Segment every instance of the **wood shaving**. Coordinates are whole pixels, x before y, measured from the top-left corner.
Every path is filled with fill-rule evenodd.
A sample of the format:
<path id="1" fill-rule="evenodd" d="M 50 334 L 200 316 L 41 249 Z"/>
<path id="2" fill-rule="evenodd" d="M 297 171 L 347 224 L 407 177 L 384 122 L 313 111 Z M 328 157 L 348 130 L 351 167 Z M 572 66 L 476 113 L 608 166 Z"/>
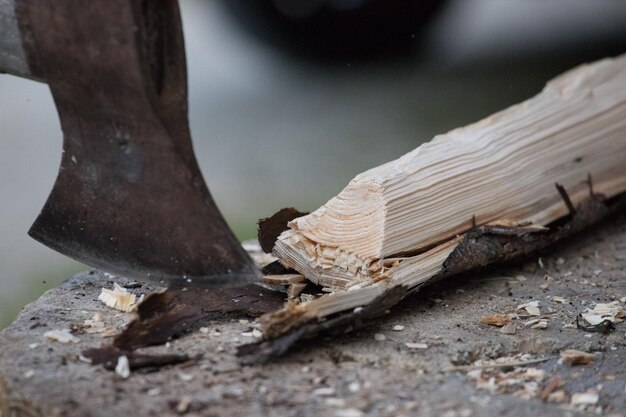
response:
<path id="1" fill-rule="evenodd" d="M 591 390 L 583 393 L 576 393 L 572 395 L 570 403 L 575 406 L 583 406 L 596 405 L 599 400 L 599 392 Z"/>
<path id="2" fill-rule="evenodd" d="M 322 388 L 317 388 L 312 391 L 313 396 L 331 396 L 335 394 L 335 389 L 331 387 L 320 387 Z"/>
<path id="3" fill-rule="evenodd" d="M 501 327 L 500 332 L 504 334 L 509 334 L 511 335 L 516 333 L 517 329 L 517 324 L 513 322 L 511 322 Z"/>
<path id="4" fill-rule="evenodd" d="M 583 364 L 587 364 L 593 362 L 595 359 L 595 355 L 585 352 L 577 350 L 569 349 L 561 352 L 560 356 L 563 362 L 571 366 Z"/>
<path id="5" fill-rule="evenodd" d="M 250 240 L 242 242 L 242 247 L 259 267 L 263 267 L 277 260 L 273 255 L 263 252 L 262 248 L 257 240 Z"/>
<path id="6" fill-rule="evenodd" d="M 529 315 L 534 316 L 539 316 L 541 315 L 539 307 L 539 301 L 530 301 L 530 302 L 523 304 L 519 305 L 516 309 L 517 310 L 524 309 Z"/>
<path id="7" fill-rule="evenodd" d="M 290 285 L 296 283 L 301 283 L 305 282 L 304 276 L 300 274 L 283 274 L 281 275 L 264 275 L 262 281 L 264 283 L 274 285 Z"/>
<path id="8" fill-rule="evenodd" d="M 55 330 L 51 330 L 44 333 L 44 336 L 51 340 L 53 340 L 62 343 L 79 343 L 80 339 L 71 334 L 71 329 L 57 329 Z"/>
<path id="9" fill-rule="evenodd" d="M 405 342 L 405 346 L 410 349 L 416 349 L 423 350 L 428 349 L 428 344 L 424 343 L 407 342 L 406 344 Z"/>
<path id="10" fill-rule="evenodd" d="M 506 314 L 495 314 L 493 315 L 485 316 L 481 318 L 480 322 L 484 324 L 500 327 L 501 327 L 509 323 L 510 323 L 511 319 L 510 315 Z"/>
<path id="11" fill-rule="evenodd" d="M 552 301 L 556 302 L 554 303 L 565 304 L 569 304 L 570 302 L 570 301 L 562 297 L 558 296 L 554 296 L 553 298 L 552 296 Z"/>
<path id="12" fill-rule="evenodd" d="M 550 395 L 562 385 L 563 385 L 563 381 L 557 376 L 554 376 L 548 383 L 538 395 L 538 399 L 545 402 L 549 399 Z"/>
<path id="13" fill-rule="evenodd" d="M 180 400 L 176 406 L 176 412 L 180 414 L 184 414 L 188 412 L 192 401 L 191 397 L 187 396 L 183 396 Z"/>
<path id="14" fill-rule="evenodd" d="M 340 408 L 345 407 L 346 403 L 345 399 L 339 398 L 330 397 L 330 398 L 325 399 L 325 405 L 331 407 Z"/>
<path id="15" fill-rule="evenodd" d="M 529 327 L 532 329 L 546 329 L 548 326 L 548 320 L 546 319 L 538 319 L 536 323 L 533 324 Z"/>
<path id="16" fill-rule="evenodd" d="M 584 320 L 588 322 L 591 325 L 598 325 L 606 321 L 609 321 L 613 323 L 618 323 L 623 321 L 622 318 L 625 314 L 621 308 L 619 301 L 614 301 L 610 303 L 597 303 L 593 309 L 587 309 L 587 311 L 581 314 Z"/>
<path id="17" fill-rule="evenodd" d="M 129 291 L 125 288 L 114 282 L 114 289 L 110 290 L 105 288 L 101 288 L 101 293 L 98 298 L 101 301 L 109 307 L 125 312 L 129 312 L 135 309 L 137 300 L 135 294 L 129 293 Z"/>
<path id="18" fill-rule="evenodd" d="M 304 304 L 305 303 L 310 302 L 316 299 L 316 296 L 312 294 L 307 294 L 305 293 L 300 295 L 300 302 Z"/>
<path id="19" fill-rule="evenodd" d="M 82 331 L 83 330 L 86 334 L 103 333 L 112 328 L 107 328 L 102 320 L 100 313 L 96 313 L 91 319 L 84 320 Z"/>
<path id="20" fill-rule="evenodd" d="M 362 417 L 365 415 L 364 412 L 358 409 L 354 408 L 349 408 L 345 409 L 341 409 L 336 411 L 335 413 L 335 417 Z"/>
<path id="21" fill-rule="evenodd" d="M 302 292 L 307 285 L 306 283 L 294 283 L 289 286 L 287 294 L 289 299 L 294 299 L 298 297 Z"/>
<path id="22" fill-rule="evenodd" d="M 566 395 L 565 391 L 561 390 L 560 390 L 553 392 L 548 395 L 547 400 L 549 402 L 558 403 L 562 403 L 566 401 Z"/>
<path id="23" fill-rule="evenodd" d="M 101 333 L 101 337 L 104 338 L 108 338 L 117 336 L 118 332 L 118 331 L 116 328 L 112 327 L 108 327 Z"/>

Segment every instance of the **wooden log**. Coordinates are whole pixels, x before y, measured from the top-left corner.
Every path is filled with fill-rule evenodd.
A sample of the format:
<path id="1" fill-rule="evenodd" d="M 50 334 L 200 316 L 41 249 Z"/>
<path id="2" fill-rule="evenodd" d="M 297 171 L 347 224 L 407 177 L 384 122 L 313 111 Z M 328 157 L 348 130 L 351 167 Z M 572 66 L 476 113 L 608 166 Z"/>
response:
<path id="1" fill-rule="evenodd" d="M 273 252 L 285 266 L 299 271 L 308 279 L 327 288 L 331 293 L 307 303 L 295 305 L 264 318 L 267 334 L 277 336 L 308 322 L 372 303 L 399 287 L 408 291 L 431 280 L 490 263 L 528 253 L 593 223 L 616 208 L 612 199 L 626 190 L 626 55 L 576 68 L 549 82 L 539 95 L 476 123 L 440 136 L 398 159 L 360 174 L 337 196 L 311 214 L 294 219 L 276 241 Z"/>
<path id="2" fill-rule="evenodd" d="M 367 171 L 354 178 L 343 191 L 315 212 L 290 222 L 290 230 L 279 237 L 273 252 L 287 265 L 307 274 L 307 278 L 321 285 L 339 289 L 375 280 L 393 264 L 441 244 L 451 249 L 453 239 L 475 226 L 492 222 L 522 224 L 546 225 L 568 213 L 568 208 L 555 189 L 554 183 L 563 184 L 574 206 L 589 195 L 588 174 L 592 176 L 594 191 L 609 198 L 626 190 L 626 55 L 577 68 L 551 81 L 539 95 L 476 123 L 439 136 L 398 159 Z"/>

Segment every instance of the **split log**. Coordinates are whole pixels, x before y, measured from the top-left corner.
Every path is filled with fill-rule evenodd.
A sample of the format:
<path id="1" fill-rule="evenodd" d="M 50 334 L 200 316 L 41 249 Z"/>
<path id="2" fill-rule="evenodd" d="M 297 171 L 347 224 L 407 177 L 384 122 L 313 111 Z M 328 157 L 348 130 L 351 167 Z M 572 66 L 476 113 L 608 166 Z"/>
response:
<path id="1" fill-rule="evenodd" d="M 372 311 L 371 304 L 392 305 L 413 289 L 433 280 L 476 267 L 529 253 L 593 223 L 612 211 L 623 210 L 623 199 L 616 198 L 626 190 L 626 55 L 575 68 L 550 82 L 539 95 L 476 123 L 440 136 L 398 159 L 360 174 L 337 196 L 311 214 L 294 219 L 276 241 L 272 252 L 286 267 L 295 269 L 330 293 L 309 302 L 290 305 L 263 318 L 266 335 L 276 338 L 291 332 L 310 333 L 331 326 L 332 320 L 319 324 L 325 318 L 340 319 L 337 314 L 361 307 Z M 318 322 L 307 330 L 304 325 Z"/>

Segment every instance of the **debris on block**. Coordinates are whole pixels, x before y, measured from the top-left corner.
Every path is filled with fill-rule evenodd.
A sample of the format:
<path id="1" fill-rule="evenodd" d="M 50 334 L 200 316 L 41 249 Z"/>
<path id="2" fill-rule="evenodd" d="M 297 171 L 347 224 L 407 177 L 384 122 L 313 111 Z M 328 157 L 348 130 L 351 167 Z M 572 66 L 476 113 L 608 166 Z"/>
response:
<path id="1" fill-rule="evenodd" d="M 119 376 L 124 379 L 126 379 L 130 377 L 130 366 L 129 361 L 127 356 L 123 355 L 118 358 L 117 364 L 115 368 L 115 373 Z"/>
<path id="2" fill-rule="evenodd" d="M 262 281 L 264 283 L 274 285 L 290 285 L 296 283 L 301 283 L 305 282 L 304 276 L 300 274 L 283 274 L 281 275 L 264 275 Z"/>
<path id="3" fill-rule="evenodd" d="M 95 313 L 93 317 L 89 319 L 84 320 L 83 324 L 82 331 L 88 334 L 103 333 L 109 329 L 106 328 L 101 316 L 100 313 Z"/>
<path id="4" fill-rule="evenodd" d="M 478 389 L 487 391 L 493 394 L 498 393 L 503 393 L 510 394 L 525 399 L 536 398 L 542 394 L 542 384 L 546 377 L 545 371 L 541 369 L 533 367 L 525 367 L 523 366 L 541 361 L 544 359 L 533 359 L 528 355 L 515 355 L 517 356 L 503 357 L 492 360 L 477 360 L 474 364 L 467 367 L 457 367 L 458 370 L 465 369 L 469 369 L 466 375 L 468 379 L 473 381 Z"/>
<path id="5" fill-rule="evenodd" d="M 546 329 L 548 325 L 548 320 L 546 319 L 533 319 L 527 321 L 523 323 L 526 327 L 530 327 L 532 329 Z"/>
<path id="6" fill-rule="evenodd" d="M 562 297 L 558 296 L 554 296 L 553 298 L 552 296 L 552 301 L 559 304 L 569 304 L 570 302 L 570 301 Z"/>
<path id="7" fill-rule="evenodd" d="M 519 305 L 516 309 L 516 310 L 520 310 L 522 309 L 526 310 L 527 313 L 532 316 L 538 316 L 542 313 L 540 313 L 539 305 L 539 301 L 530 301 L 530 302 L 523 304 Z"/>
<path id="8" fill-rule="evenodd" d="M 517 329 L 517 323 L 511 322 L 501 327 L 500 332 L 504 334 L 507 334 L 512 335 L 516 333 Z"/>
<path id="9" fill-rule="evenodd" d="M 610 321 L 612 323 L 619 323 L 623 321 L 622 319 L 626 316 L 626 312 L 621 307 L 619 301 L 614 301 L 610 303 L 598 303 L 593 309 L 589 309 L 584 313 L 581 314 L 582 318 L 592 326 L 599 325 L 606 321 Z"/>
<path id="10" fill-rule="evenodd" d="M 407 342 L 406 344 L 405 342 L 405 346 L 410 349 L 416 349 L 423 350 L 428 349 L 428 344 L 424 343 L 411 342 Z"/>
<path id="11" fill-rule="evenodd" d="M 571 398 L 571 404 L 575 406 L 588 406 L 597 404 L 599 400 L 599 393 L 594 390 L 590 390 L 583 393 L 574 393 Z"/>
<path id="12" fill-rule="evenodd" d="M 77 343 L 81 340 L 75 336 L 71 334 L 71 329 L 57 329 L 55 330 L 51 330 L 44 333 L 44 336 L 52 340 L 57 341 L 61 343 Z"/>
<path id="13" fill-rule="evenodd" d="M 485 316 L 481 318 L 480 322 L 484 324 L 486 324 L 494 326 L 501 327 L 509 323 L 510 323 L 511 319 L 510 315 L 506 314 L 495 314 L 493 315 Z"/>
<path id="14" fill-rule="evenodd" d="M 555 401 L 555 399 L 553 395 L 558 388 L 563 385 L 563 381 L 557 376 L 555 376 L 546 384 L 537 397 L 538 399 L 545 402 L 550 400 Z M 557 402 L 563 402 L 562 401 Z"/>
<path id="15" fill-rule="evenodd" d="M 133 311 L 138 303 L 135 294 L 131 293 L 125 288 L 114 282 L 114 289 L 110 290 L 105 288 L 101 288 L 101 293 L 98 298 L 101 301 L 109 307 L 125 312 Z"/>
<path id="16" fill-rule="evenodd" d="M 560 356 L 563 362 L 571 366 L 583 364 L 589 364 L 595 360 L 595 355 L 585 352 L 577 350 L 569 349 L 561 352 Z"/>
<path id="17" fill-rule="evenodd" d="M 290 300 L 295 299 L 300 295 L 307 285 L 306 283 L 294 283 L 289 286 L 287 291 L 288 297 Z"/>

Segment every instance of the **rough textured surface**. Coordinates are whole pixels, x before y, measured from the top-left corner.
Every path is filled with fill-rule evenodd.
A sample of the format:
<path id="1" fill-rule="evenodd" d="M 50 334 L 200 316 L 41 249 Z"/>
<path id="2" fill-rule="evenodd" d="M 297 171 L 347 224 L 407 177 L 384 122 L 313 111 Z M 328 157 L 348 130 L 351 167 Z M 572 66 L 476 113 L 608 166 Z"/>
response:
<path id="1" fill-rule="evenodd" d="M 184 353 L 193 357 L 202 353 L 202 359 L 151 373 L 134 372 L 126 381 L 110 371 L 80 361 L 77 356 L 84 348 L 100 346 L 104 341 L 99 334 L 74 333 L 81 341 L 77 344 L 62 344 L 46 339 L 42 334 L 51 329 L 72 327 L 100 312 L 106 325 L 121 326 L 130 321 L 132 315 L 111 310 L 96 300 L 101 287 L 128 281 L 96 272 L 80 274 L 25 308 L 14 324 L 0 334 L 0 408 L 5 416 L 15 409 L 18 416 L 43 415 L 101 416 L 120 415 L 178 415 L 177 406 L 189 416 L 245 415 L 290 416 L 444 416 L 513 415 L 561 416 L 577 414 L 571 406 L 521 398 L 511 394 L 492 394 L 478 387 L 465 370 L 445 371 L 453 364 L 470 364 L 477 359 L 496 358 L 527 351 L 549 360 L 529 366 L 546 371 L 546 378 L 538 383 L 544 388 L 554 375 L 562 379 L 567 403 L 571 395 L 602 386 L 598 403 L 584 412 L 611 415 L 624 415 L 626 374 L 626 323 L 619 323 L 611 334 L 592 333 L 565 327 L 575 322 L 577 315 L 598 302 L 609 302 L 626 296 L 626 214 L 621 214 L 578 236 L 515 264 L 472 275 L 463 275 L 440 283 L 406 299 L 371 326 L 351 334 L 305 342 L 277 361 L 265 366 L 240 366 L 235 357 L 236 346 L 253 340 L 249 335 L 253 322 L 240 322 L 242 316 L 216 315 L 197 324 L 206 328 L 172 341 L 169 346 L 141 349 L 145 353 Z M 541 330 L 522 326 L 523 319 L 512 320 L 521 326 L 514 335 L 502 334 L 499 328 L 479 323 L 481 317 L 496 313 L 514 313 L 518 305 L 537 299 L 543 317 L 548 319 L 548 328 Z M 558 363 L 558 351 L 576 349 L 597 353 L 597 359 L 590 364 L 573 367 Z M 428 349 L 408 349 L 406 342 L 427 343 Z M 145 285 L 131 290 L 139 294 L 156 289 Z M 551 299 L 557 295 L 570 301 L 562 305 Z M 405 326 L 401 331 L 393 331 L 395 325 Z"/>

